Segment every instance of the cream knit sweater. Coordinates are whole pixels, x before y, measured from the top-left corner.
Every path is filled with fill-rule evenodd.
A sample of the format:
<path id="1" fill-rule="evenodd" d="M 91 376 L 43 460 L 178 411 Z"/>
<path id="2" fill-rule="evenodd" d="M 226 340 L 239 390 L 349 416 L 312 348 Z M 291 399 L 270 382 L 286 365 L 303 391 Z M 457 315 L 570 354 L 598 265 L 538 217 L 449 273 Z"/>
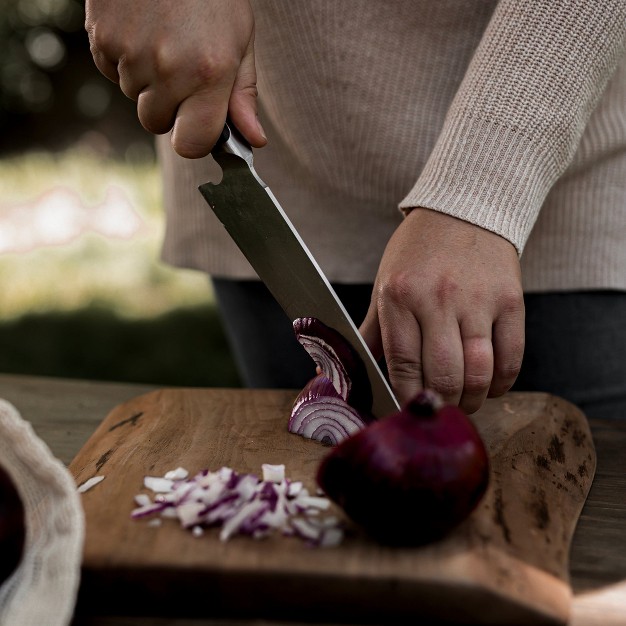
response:
<path id="1" fill-rule="evenodd" d="M 262 121 L 270 143 L 255 153 L 255 166 L 280 201 L 330 279 L 339 282 L 372 282 L 388 237 L 403 218 L 401 210 L 419 206 L 445 212 L 500 234 L 515 245 L 521 256 L 525 290 L 626 289 L 626 0 L 259 0 L 253 3 L 256 20 L 256 52 Z M 158 143 L 163 166 L 168 223 L 162 256 L 167 261 L 227 278 L 256 276 L 203 201 L 196 187 L 214 176 L 216 166 L 210 158 L 191 161 L 175 156 L 165 136 Z"/>

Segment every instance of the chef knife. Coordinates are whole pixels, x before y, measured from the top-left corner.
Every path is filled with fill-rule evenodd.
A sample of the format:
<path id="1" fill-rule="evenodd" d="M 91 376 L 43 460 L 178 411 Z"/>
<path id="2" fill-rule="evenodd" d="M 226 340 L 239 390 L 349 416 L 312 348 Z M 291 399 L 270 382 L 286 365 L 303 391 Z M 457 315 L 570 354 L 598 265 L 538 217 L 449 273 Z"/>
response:
<path id="1" fill-rule="evenodd" d="M 324 274 L 273 194 L 254 169 L 252 148 L 228 121 L 211 154 L 222 170 L 223 176 L 219 185 L 209 182 L 199 187 L 201 193 L 227 231 L 290 319 L 313 317 L 339 332 L 353 347 L 365 364 L 372 389 L 373 399 L 372 413 L 378 419 L 398 410 L 398 403 L 380 369 L 356 327 Z"/>

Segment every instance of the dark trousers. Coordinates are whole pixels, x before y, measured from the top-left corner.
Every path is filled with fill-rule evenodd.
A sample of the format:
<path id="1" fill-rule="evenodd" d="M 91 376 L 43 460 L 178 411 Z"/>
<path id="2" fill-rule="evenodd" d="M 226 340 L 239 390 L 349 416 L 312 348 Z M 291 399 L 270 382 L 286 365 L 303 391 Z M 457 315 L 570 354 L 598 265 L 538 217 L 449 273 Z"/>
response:
<path id="1" fill-rule="evenodd" d="M 522 369 L 514 387 L 517 391 L 545 391 L 562 397 L 576 404 L 590 417 L 626 419 L 626 293 L 614 291 L 526 294 L 526 344 Z M 249 387 L 299 389 L 316 373 L 313 361 L 295 339 L 291 322 L 261 282 L 213 279 L 214 290 L 226 332 L 244 384 Z M 369 305 L 372 285 L 339 285 L 332 285 L 357 326 L 363 321 Z"/>

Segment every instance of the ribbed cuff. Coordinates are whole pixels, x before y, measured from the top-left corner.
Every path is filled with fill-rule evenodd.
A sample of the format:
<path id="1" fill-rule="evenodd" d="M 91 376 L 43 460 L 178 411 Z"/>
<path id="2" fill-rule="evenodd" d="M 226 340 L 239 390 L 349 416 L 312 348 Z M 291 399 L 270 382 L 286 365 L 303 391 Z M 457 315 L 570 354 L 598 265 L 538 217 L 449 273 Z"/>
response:
<path id="1" fill-rule="evenodd" d="M 531 138 L 523 130 L 476 118 L 466 112 L 462 114 L 457 111 L 455 117 L 448 120 L 418 181 L 398 206 L 402 211 L 416 207 L 428 208 L 454 216 L 496 233 L 510 241 L 521 254 L 547 193 L 559 174 L 549 150 L 541 148 L 541 141 Z"/>

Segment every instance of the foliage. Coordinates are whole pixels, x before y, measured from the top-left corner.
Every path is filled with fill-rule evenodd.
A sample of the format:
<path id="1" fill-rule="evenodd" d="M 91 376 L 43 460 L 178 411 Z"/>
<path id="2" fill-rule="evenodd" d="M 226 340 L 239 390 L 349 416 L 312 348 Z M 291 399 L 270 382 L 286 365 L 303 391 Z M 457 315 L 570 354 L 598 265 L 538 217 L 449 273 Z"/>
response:
<path id="1" fill-rule="evenodd" d="M 56 73 L 62 72 L 68 61 L 69 42 L 82 28 L 84 20 L 82 3 L 72 0 L 3 0 L 0 5 L 0 103 L 4 112 L 41 111 L 50 107 L 54 96 L 52 84 Z"/>
<path id="2" fill-rule="evenodd" d="M 109 153 L 123 156 L 128 147 L 138 143 L 148 150 L 153 146 L 151 138 L 138 123 L 134 102 L 126 98 L 116 86 L 101 75 L 93 62 L 84 25 L 84 2 L 77 0 L 0 0 L 0 137 L 0 153 L 13 154 L 32 149 L 64 150 L 86 137 L 94 137 Z"/>

